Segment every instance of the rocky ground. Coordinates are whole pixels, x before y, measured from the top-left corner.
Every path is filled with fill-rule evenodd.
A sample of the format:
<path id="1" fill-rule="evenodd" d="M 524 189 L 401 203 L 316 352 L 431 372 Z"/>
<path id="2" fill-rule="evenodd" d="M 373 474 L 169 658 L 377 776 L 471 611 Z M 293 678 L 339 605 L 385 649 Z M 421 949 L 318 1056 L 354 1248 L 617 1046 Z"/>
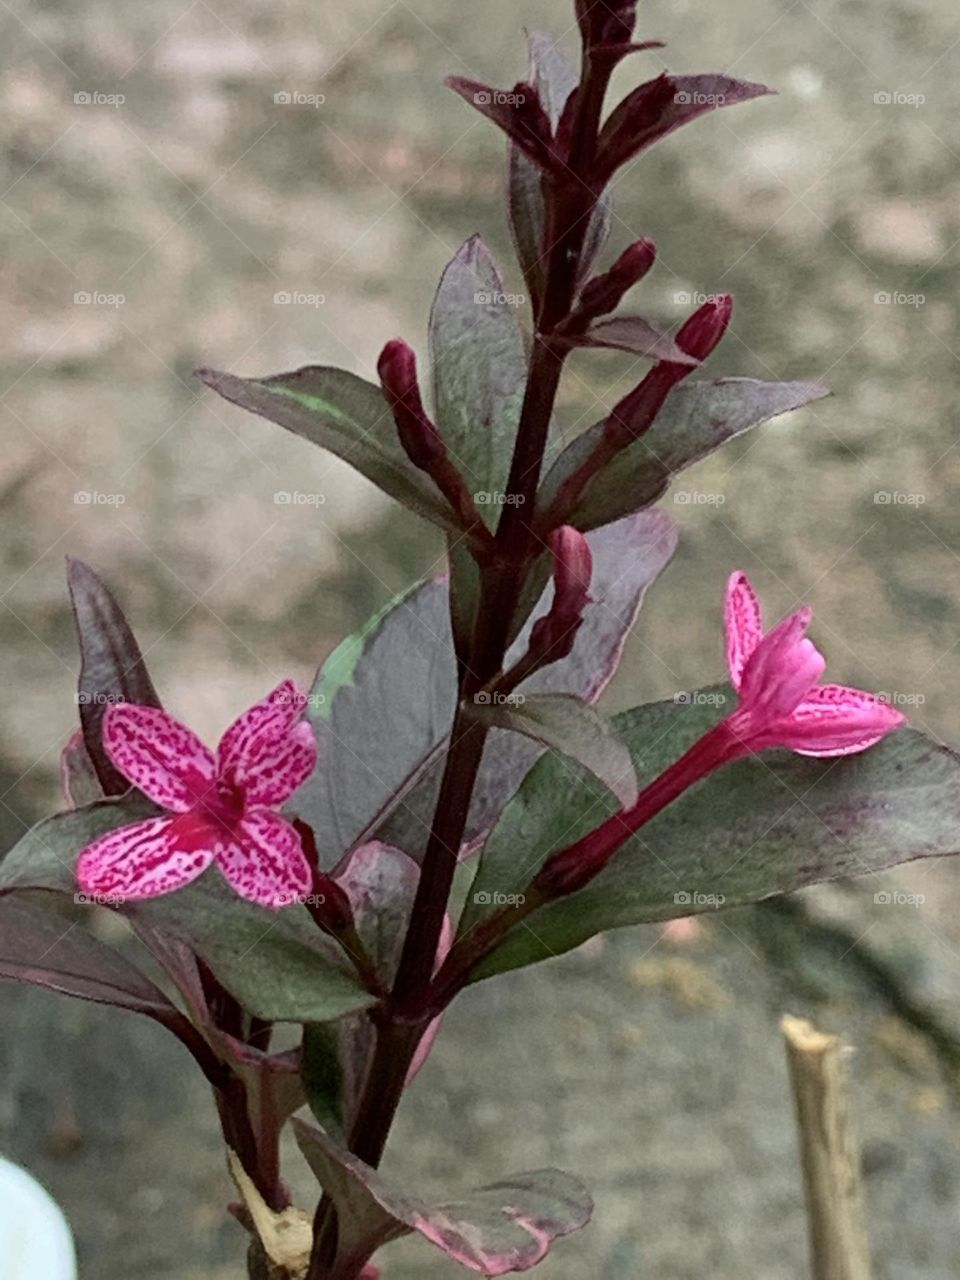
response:
<path id="1" fill-rule="evenodd" d="M 75 720 L 73 645 L 63 583 L 63 554 L 83 555 L 120 588 L 168 704 L 211 735 L 283 671 L 306 677 L 340 635 L 438 559 L 438 542 L 337 462 L 203 394 L 189 372 L 202 363 L 253 374 L 330 361 L 369 375 L 382 341 L 401 332 L 422 348 L 430 296 L 440 270 L 466 234 L 484 232 L 519 290 L 500 207 L 500 138 L 440 86 L 450 70 L 507 83 L 523 74 L 521 26 L 570 33 L 570 12 L 559 0 L 488 0 L 479 10 L 442 0 L 287 3 L 262 11 L 240 1 L 35 3 L 0 10 L 4 176 L 0 186 L 0 356 L 4 426 L 0 635 L 5 653 L 0 824 L 5 845 L 38 813 L 55 806 L 56 757 Z M 661 247 L 644 302 L 665 323 L 689 308 L 684 296 L 730 289 L 738 302 L 732 331 L 711 372 L 824 379 L 834 396 L 699 466 L 673 494 L 684 542 L 669 575 L 650 598 L 609 703 L 615 707 L 681 690 L 719 673 L 719 596 L 730 568 L 747 568 L 777 611 L 810 599 L 834 676 L 892 693 L 931 733 L 957 740 L 960 657 L 956 282 L 960 211 L 960 23 L 948 0 L 644 5 L 644 34 L 666 38 L 671 70 L 716 69 L 774 84 L 780 96 L 720 114 L 665 142 L 619 183 L 615 245 L 646 233 Z M 545 1280 L 600 1276 L 785 1280 L 804 1275 L 803 1216 L 777 1018 L 786 1009 L 811 1012 L 855 1043 L 856 1099 L 879 1280 L 944 1280 L 956 1272 L 960 1162 L 956 1113 L 929 1043 L 892 1017 L 887 1003 L 807 939 L 789 941 L 780 918 L 751 913 L 713 919 L 700 943 L 681 949 L 641 929 L 470 995 L 453 1014 L 403 1113 L 389 1163 L 411 1181 L 438 1190 L 549 1161 L 578 1172 L 596 1190 L 596 1223 L 542 1267 Z M 221 1213 L 228 1191 L 209 1108 L 178 1047 L 151 1026 L 30 992 L 0 991 L 0 1148 L 37 1172 L 67 1208 L 90 1280 L 224 1280 L 238 1276 L 238 1231 Z M 887 954 L 949 1012 L 960 988 L 957 871 L 948 864 L 900 871 L 899 884 L 926 899 L 919 909 L 875 906 L 876 883 L 812 895 L 814 906 Z M 579 359 L 564 388 L 566 429 L 589 422 L 631 376 L 626 360 Z M 441 1255 L 407 1242 L 395 1247 L 387 1280 L 451 1275 Z M 276 502 L 289 491 L 322 495 L 322 505 Z M 275 102 L 276 95 L 324 97 L 318 104 Z"/>

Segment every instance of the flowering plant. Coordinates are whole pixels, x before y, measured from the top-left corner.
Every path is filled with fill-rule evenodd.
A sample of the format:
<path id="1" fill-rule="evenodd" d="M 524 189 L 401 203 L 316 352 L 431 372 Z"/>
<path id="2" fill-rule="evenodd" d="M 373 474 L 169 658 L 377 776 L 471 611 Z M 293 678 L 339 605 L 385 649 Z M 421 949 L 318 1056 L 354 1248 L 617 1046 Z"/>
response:
<path id="1" fill-rule="evenodd" d="M 624 60 L 659 46 L 634 40 L 635 4 L 625 0 L 575 0 L 582 55 L 578 74 L 547 36 L 532 35 L 530 77 L 508 93 L 455 76 L 449 85 L 509 138 L 509 216 L 534 322 L 527 342 L 483 240 L 472 237 L 443 272 L 430 320 L 432 405 L 423 404 L 414 353 L 402 339 L 386 343 L 378 364 L 379 385 L 323 365 L 251 380 L 205 369 L 199 375 L 219 395 L 332 451 L 447 535 L 449 573 L 414 587 L 333 652 L 306 694 L 287 679 L 229 726 L 215 753 L 162 707 L 130 628 L 112 594 L 88 565 L 72 561 L 68 576 L 80 642 L 80 728 L 62 753 L 67 810 L 34 827 L 0 862 L 0 975 L 136 1011 L 162 1023 L 180 1039 L 212 1087 L 239 1201 L 231 1208 L 249 1234 L 248 1273 L 260 1280 L 373 1280 L 380 1246 L 412 1231 L 470 1270 L 490 1277 L 530 1268 L 591 1215 L 591 1198 L 575 1178 L 551 1168 L 518 1174 L 436 1204 L 391 1184 L 377 1169 L 403 1092 L 427 1057 L 446 1007 L 466 985 L 564 953 L 605 930 L 688 915 L 710 905 L 737 906 L 824 880 L 954 851 L 959 762 L 870 693 L 826 683 L 805 607 L 764 633 L 758 600 L 744 573 L 730 577 L 725 604 L 728 682 L 607 718 L 596 709 L 648 588 L 669 563 L 677 542 L 673 522 L 653 505 L 677 473 L 741 432 L 826 394 L 817 384 L 690 378 L 719 344 L 731 320 L 731 299 L 711 297 L 672 335 L 619 304 L 655 265 L 655 246 L 643 238 L 598 269 L 611 220 L 610 184 L 620 170 L 665 135 L 706 113 L 764 95 L 764 87 L 718 75 L 657 75 L 604 115 L 611 75 Z M 576 348 L 612 348 L 649 361 L 649 371 L 601 420 L 565 445 L 553 417 L 566 357 Z M 56 896 L 121 912 L 169 981 L 164 989 L 82 925 L 63 934 Z M 293 1207 L 280 1167 L 280 1133 L 289 1122 L 321 1189 L 310 1213 Z"/>

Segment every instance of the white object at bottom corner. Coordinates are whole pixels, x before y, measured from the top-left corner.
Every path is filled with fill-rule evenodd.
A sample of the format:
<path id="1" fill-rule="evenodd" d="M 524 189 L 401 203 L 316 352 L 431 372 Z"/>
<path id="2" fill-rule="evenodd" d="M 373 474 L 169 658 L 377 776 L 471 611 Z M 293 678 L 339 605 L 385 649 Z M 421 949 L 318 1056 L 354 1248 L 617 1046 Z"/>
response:
<path id="1" fill-rule="evenodd" d="M 29 1173 L 0 1157 L 0 1280 L 76 1280 L 77 1272 L 72 1235 L 62 1212 L 49 1194 Z"/>

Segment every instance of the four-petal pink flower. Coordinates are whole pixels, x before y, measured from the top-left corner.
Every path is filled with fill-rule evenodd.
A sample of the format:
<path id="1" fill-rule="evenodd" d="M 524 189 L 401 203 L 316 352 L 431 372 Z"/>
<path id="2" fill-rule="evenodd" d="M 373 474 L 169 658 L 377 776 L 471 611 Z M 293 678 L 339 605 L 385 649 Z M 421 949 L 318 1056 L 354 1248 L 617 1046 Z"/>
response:
<path id="1" fill-rule="evenodd" d="M 759 602 L 745 573 L 735 572 L 728 581 L 725 606 L 727 658 L 731 681 L 740 696 L 739 705 L 725 724 L 751 752 L 781 746 L 805 755 L 831 757 L 861 752 L 904 723 L 905 716 L 870 693 L 843 686 L 819 683 L 826 664 L 823 657 L 805 634 L 813 613 L 808 606 L 800 608 L 764 635 Z"/>
<path id="2" fill-rule="evenodd" d="M 90 844 L 81 853 L 75 873 L 84 893 L 130 900 L 155 897 L 185 887 L 214 862 L 239 896 L 273 909 L 288 905 L 311 892 L 312 872 L 295 828 L 275 811 L 308 777 L 316 764 L 316 745 L 311 727 L 301 716 L 307 698 L 289 679 L 239 717 L 224 733 L 215 756 L 192 731 L 158 708 L 121 703 L 109 706 L 103 721 L 103 746 L 118 771 L 167 813 L 112 831 Z"/>

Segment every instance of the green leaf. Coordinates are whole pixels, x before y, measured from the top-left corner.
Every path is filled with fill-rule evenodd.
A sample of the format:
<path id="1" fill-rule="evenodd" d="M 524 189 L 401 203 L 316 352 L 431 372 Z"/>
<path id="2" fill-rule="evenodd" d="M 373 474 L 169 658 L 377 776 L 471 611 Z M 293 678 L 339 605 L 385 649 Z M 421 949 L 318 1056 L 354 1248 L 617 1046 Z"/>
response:
<path id="1" fill-rule="evenodd" d="M 815 759 L 784 752 L 767 753 L 726 766 L 690 790 L 629 839 L 590 886 L 531 914 L 476 971 L 478 979 L 561 954 L 604 930 L 754 902 L 822 881 L 865 874 L 918 858 L 949 855 L 960 850 L 960 757 L 912 729 L 899 730 L 862 754 L 842 759 Z M 486 905 L 494 895 L 520 893 L 549 855 L 589 832 L 616 809 L 612 798 L 586 773 L 574 780 L 567 762 L 549 754 L 532 771 L 488 839 L 460 928 L 463 933 L 492 909 Z M 643 783 L 648 783 L 729 710 L 730 691 L 719 685 L 672 701 L 641 706 L 613 720 L 633 753 Z"/>
<path id="2" fill-rule="evenodd" d="M 341 1024 L 308 1024 L 304 1029 L 300 1059 L 300 1075 L 310 1110 L 320 1125 L 328 1132 L 339 1138 L 343 1137 L 343 1097 L 344 1073 L 341 1058 Z"/>
<path id="3" fill-rule="evenodd" d="M 298 814 L 313 827 L 324 865 L 333 865 L 352 848 L 376 836 L 418 858 L 424 848 L 436 798 L 440 770 L 456 702 L 456 664 L 451 637 L 447 586 L 438 580 L 421 585 L 380 614 L 359 636 L 343 643 L 328 660 L 316 681 L 310 703 L 322 764 L 294 799 Z M 524 686 L 524 693 L 569 692 L 594 702 L 611 677 L 647 587 L 670 559 L 677 539 L 671 519 L 661 512 L 647 512 L 590 536 L 594 560 L 593 605 L 588 607 L 570 657 L 546 668 Z M 467 841 L 475 841 L 488 826 L 541 751 L 527 739 L 497 730 L 490 737 L 468 826 Z M 538 616 L 550 606 L 549 590 L 538 607 Z M 518 656 L 533 621 L 512 650 Z"/>
<path id="4" fill-rule="evenodd" d="M 118 772 L 102 746 L 102 722 L 108 705 L 120 701 L 156 707 L 161 706 L 136 640 L 116 599 L 93 569 L 83 561 L 72 559 L 68 561 L 68 582 L 81 654 L 81 668 L 78 686 L 78 705 L 87 759 L 92 766 L 104 795 L 121 795 L 130 789 L 129 781 Z M 82 766 L 82 758 L 74 750 L 67 764 Z"/>
<path id="5" fill-rule="evenodd" d="M 636 799 L 638 788 L 636 774 L 629 749 L 613 728 L 612 724 L 592 706 L 570 695 L 555 694 L 534 696 L 512 695 L 504 701 L 482 703 L 474 706 L 473 715 L 491 725 L 521 733 L 581 764 L 611 791 L 623 807 L 630 807 Z"/>
<path id="6" fill-rule="evenodd" d="M 159 899 L 118 904 L 122 914 L 187 943 L 204 958 L 223 985 L 256 1017 L 277 1021 L 311 1022 L 331 1020 L 374 1003 L 337 947 L 315 927 L 304 907 L 295 906 L 275 913 L 238 898 L 213 867 L 186 889 Z M 85 845 L 110 830 L 142 819 L 153 811 L 141 797 L 96 804 L 47 819 L 28 832 L 0 863 L 0 894 L 21 888 L 48 889 L 73 896 L 75 892 L 74 862 Z"/>
<path id="7" fill-rule="evenodd" d="M 430 339 L 436 423 L 451 456 L 464 478 L 488 526 L 495 529 L 500 513 L 523 399 L 526 376 L 526 357 L 515 305 L 508 303 L 504 284 L 490 251 L 479 236 L 473 236 L 463 245 L 443 273 L 430 315 Z"/>
<path id="8" fill-rule="evenodd" d="M 555 1240 L 585 1226 L 594 1208 L 589 1195 L 578 1179 L 553 1168 L 519 1174 L 469 1193 L 463 1199 L 437 1205 L 428 1203 L 391 1184 L 378 1172 L 335 1144 L 325 1134 L 294 1117 L 294 1135 L 317 1180 L 336 1205 L 338 1217 L 337 1254 L 328 1273 L 330 1280 L 352 1280 L 376 1249 L 391 1240 L 416 1231 L 462 1266 L 488 1277 L 529 1269 L 543 1259 Z"/>
<path id="9" fill-rule="evenodd" d="M 681 384 L 671 392 L 651 428 L 626 448 L 590 481 L 569 521 L 581 530 L 590 530 L 654 503 L 665 491 L 673 476 L 736 436 L 769 419 L 798 408 L 828 394 L 825 388 L 813 383 L 794 382 L 768 383 L 742 377 Z M 545 510 L 565 481 L 590 456 L 603 433 L 604 422 L 599 422 L 570 443 L 557 459 L 545 478 L 540 503 Z"/>
<path id="10" fill-rule="evenodd" d="M 427 475 L 412 465 L 402 447 L 391 414 L 380 388 L 344 370 L 320 366 L 307 366 L 296 371 L 262 378 L 245 379 L 208 369 L 197 370 L 197 376 L 225 399 L 271 421 L 335 454 L 404 506 L 445 528 L 456 531 L 459 527 L 451 510 Z"/>

